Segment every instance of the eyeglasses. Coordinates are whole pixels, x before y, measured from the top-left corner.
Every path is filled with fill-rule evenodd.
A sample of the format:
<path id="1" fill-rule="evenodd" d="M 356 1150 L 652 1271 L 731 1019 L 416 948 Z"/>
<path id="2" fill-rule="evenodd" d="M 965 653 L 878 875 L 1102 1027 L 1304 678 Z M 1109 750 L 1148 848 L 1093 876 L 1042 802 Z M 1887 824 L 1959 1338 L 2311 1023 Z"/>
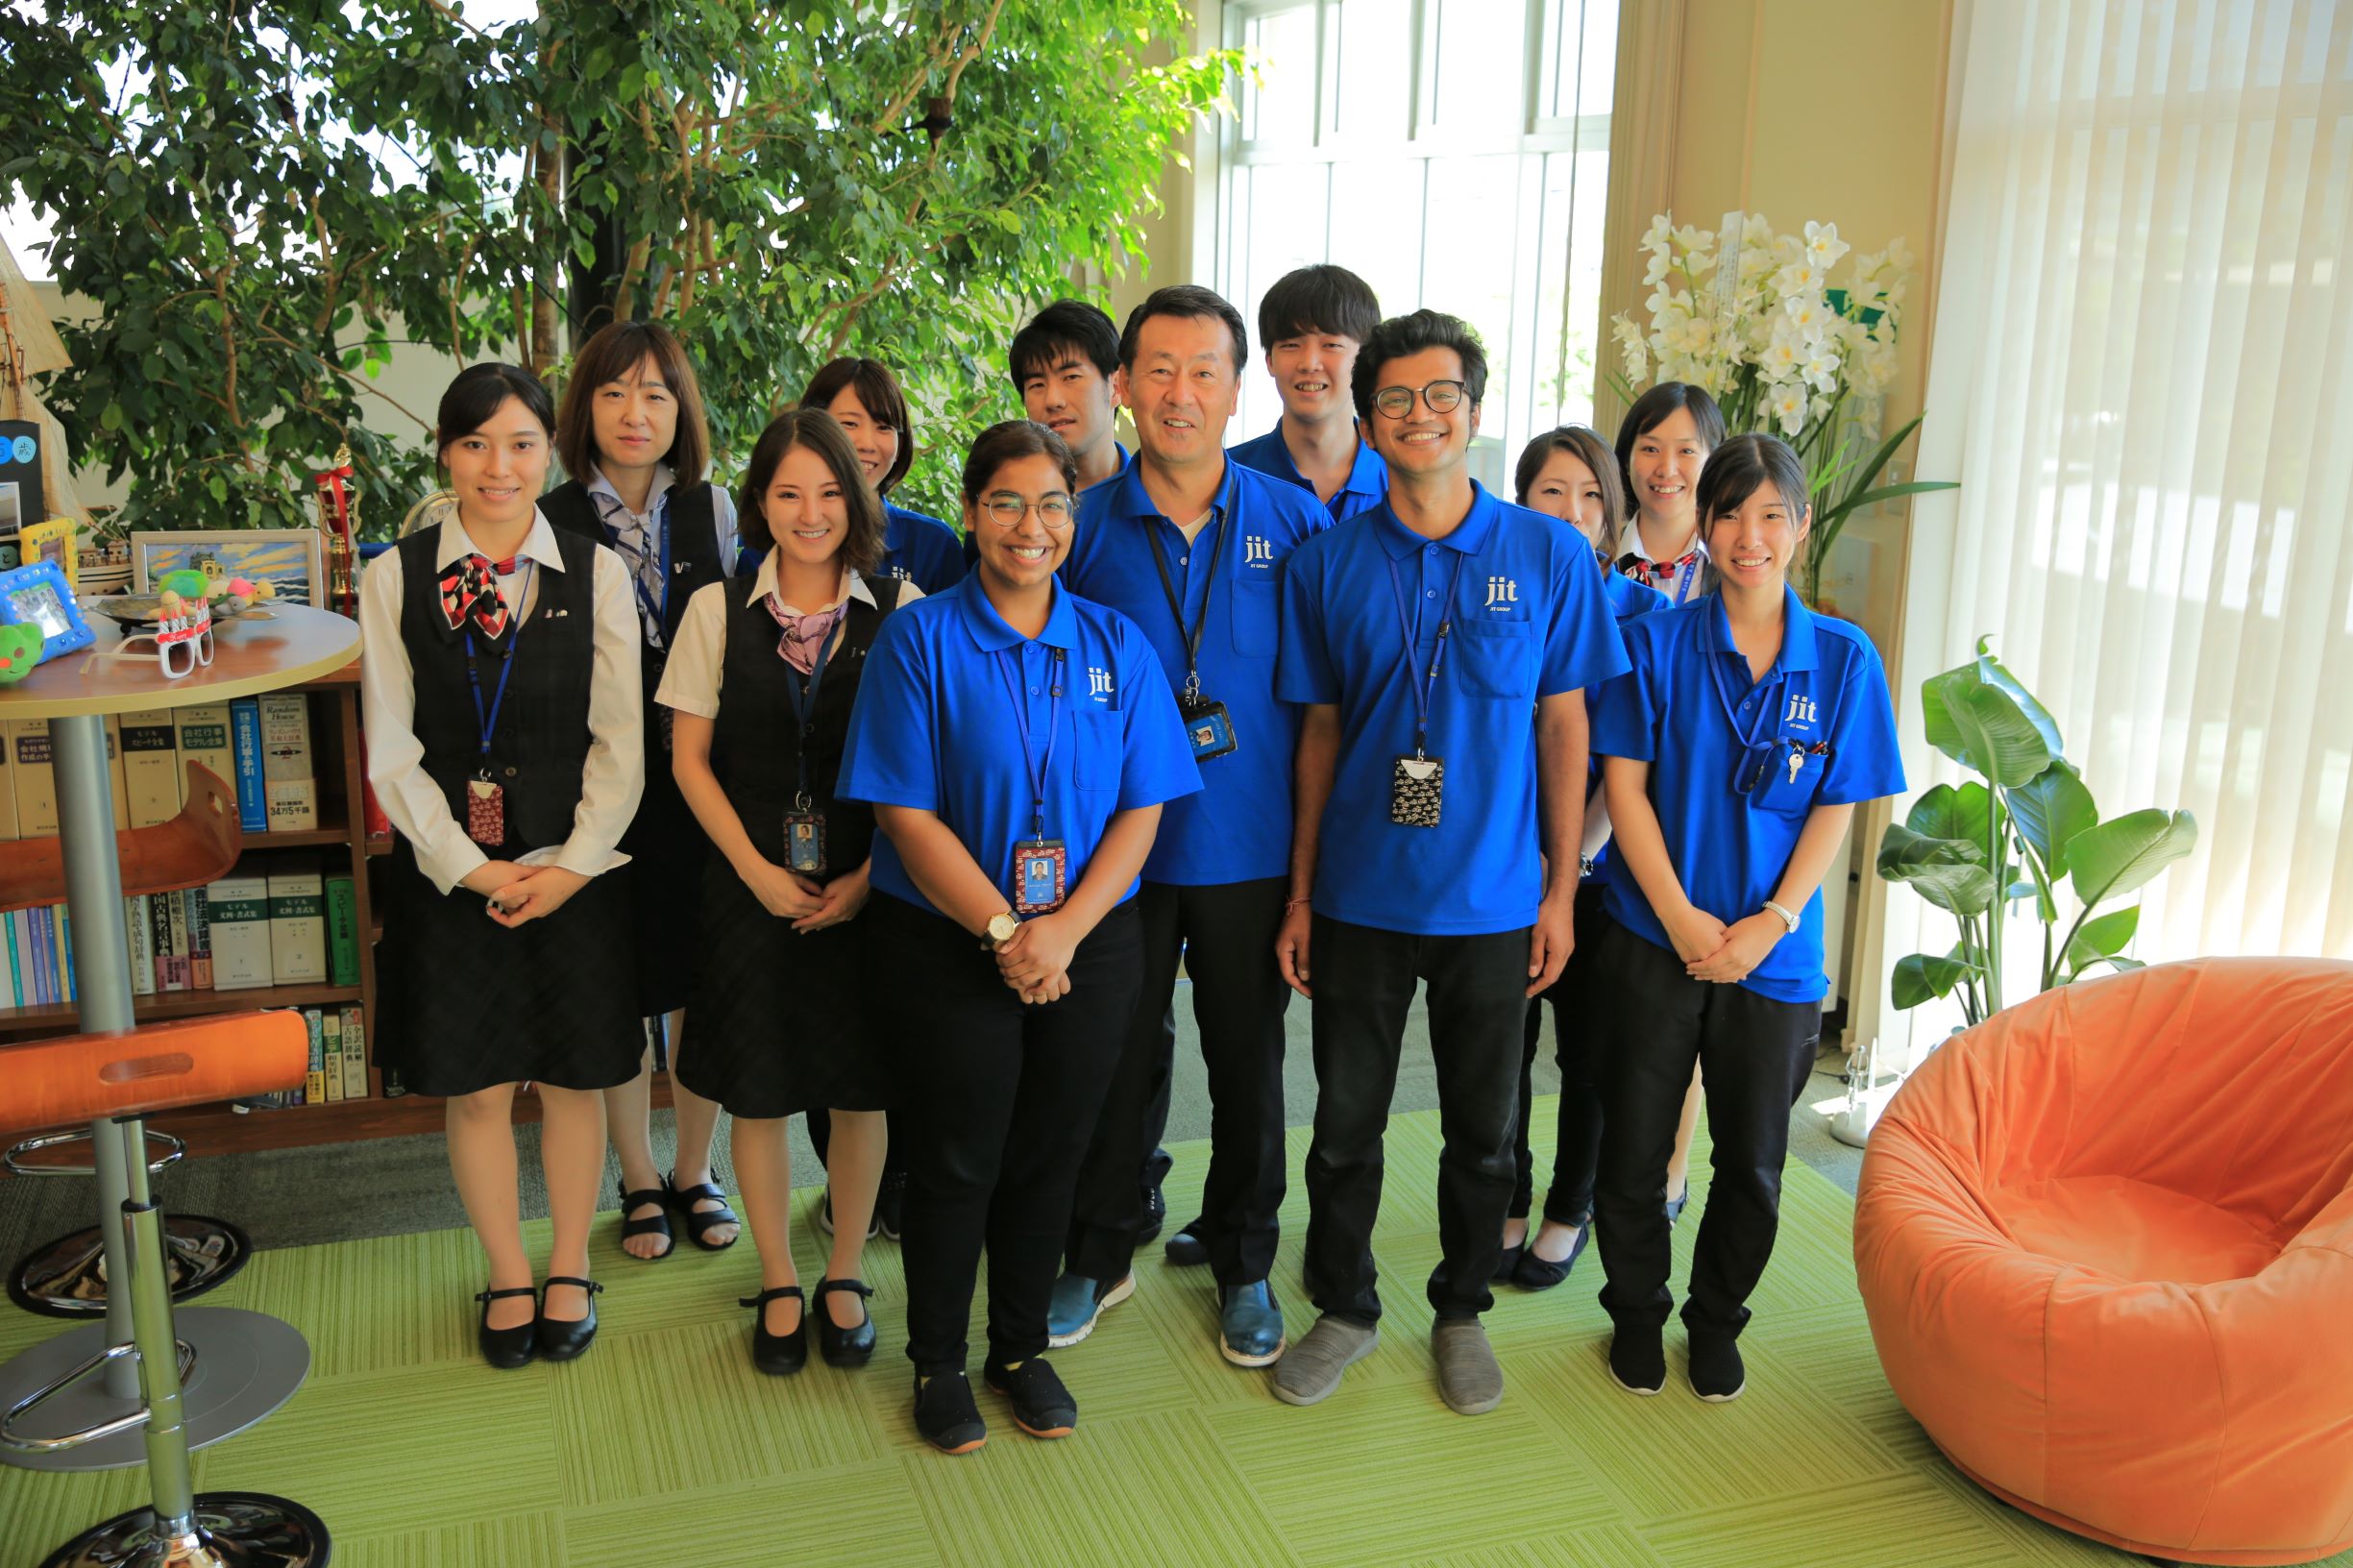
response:
<path id="1" fill-rule="evenodd" d="M 1458 380 L 1443 380 L 1431 382 L 1418 390 L 1402 386 L 1385 387 L 1377 391 L 1373 400 L 1374 407 L 1384 416 L 1396 422 L 1409 417 L 1417 395 L 1432 414 L 1445 414 L 1458 406 L 1465 398 L 1465 383 Z"/>
<path id="2" fill-rule="evenodd" d="M 1053 532 L 1068 528 L 1072 518 L 1071 503 L 1068 497 L 1061 494 L 1051 494 L 1033 502 L 1013 493 L 996 493 L 982 502 L 982 509 L 997 527 L 1007 529 L 1017 527 L 1030 510 L 1035 509 L 1042 526 Z"/>

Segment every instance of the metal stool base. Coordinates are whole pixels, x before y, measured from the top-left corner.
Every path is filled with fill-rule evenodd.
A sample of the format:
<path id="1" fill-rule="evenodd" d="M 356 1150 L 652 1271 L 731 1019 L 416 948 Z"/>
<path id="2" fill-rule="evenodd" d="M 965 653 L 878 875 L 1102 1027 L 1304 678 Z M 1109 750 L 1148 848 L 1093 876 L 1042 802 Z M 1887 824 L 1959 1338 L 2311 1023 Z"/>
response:
<path id="1" fill-rule="evenodd" d="M 191 1449 L 202 1448 L 249 1428 L 282 1406 L 305 1382 L 310 1363 L 310 1349 L 300 1332 L 277 1318 L 242 1310 L 200 1307 L 176 1311 L 177 1336 L 197 1352 L 184 1390 L 184 1420 Z M 0 1409 L 99 1352 L 106 1344 L 105 1325 L 93 1324 L 64 1333 L 19 1355 L 0 1368 Z M 0 1463 L 48 1472 L 81 1472 L 143 1466 L 146 1461 L 143 1428 L 57 1453 L 34 1456 L 0 1450 Z M 81 1430 L 130 1410 L 137 1403 L 108 1397 L 100 1378 L 93 1375 L 42 1408 L 39 1420 L 27 1423 L 26 1436 L 48 1437 Z"/>
<path id="2" fill-rule="evenodd" d="M 144 1507 L 118 1516 L 84 1533 L 45 1558 L 41 1568 L 325 1568 L 331 1547 L 326 1527 L 314 1512 L 289 1500 L 259 1493 L 217 1492 L 197 1495 L 194 1508 L 195 1533 L 174 1539 L 156 1536 L 154 1510 Z"/>
<path id="3" fill-rule="evenodd" d="M 106 1310 L 107 1285 L 100 1230 L 91 1226 L 57 1238 L 27 1255 L 7 1277 L 8 1296 L 26 1311 L 49 1316 L 83 1318 L 102 1316 Z M 175 1304 L 200 1296 L 234 1276 L 250 1258 L 254 1247 L 247 1233 L 232 1222 L 208 1216 L 175 1213 L 165 1215 L 164 1230 Z"/>

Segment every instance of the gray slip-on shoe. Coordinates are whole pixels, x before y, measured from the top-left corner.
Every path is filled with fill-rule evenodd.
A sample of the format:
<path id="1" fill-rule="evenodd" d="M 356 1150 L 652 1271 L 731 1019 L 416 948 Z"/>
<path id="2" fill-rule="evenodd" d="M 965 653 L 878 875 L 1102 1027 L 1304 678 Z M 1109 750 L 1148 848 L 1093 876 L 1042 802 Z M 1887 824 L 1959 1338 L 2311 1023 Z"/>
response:
<path id="1" fill-rule="evenodd" d="M 1501 1404 L 1504 1392 L 1504 1378 L 1482 1323 L 1477 1318 L 1437 1320 L 1433 1329 L 1433 1347 L 1436 1361 L 1441 1396 L 1447 1406 L 1458 1414 L 1473 1415 L 1490 1412 Z"/>
<path id="2" fill-rule="evenodd" d="M 1329 1314 L 1320 1316 L 1311 1330 L 1277 1361 L 1270 1381 L 1275 1397 L 1290 1404 L 1304 1406 L 1318 1403 L 1335 1391 L 1345 1369 L 1373 1352 L 1378 1343 L 1378 1327 L 1358 1325 Z"/>

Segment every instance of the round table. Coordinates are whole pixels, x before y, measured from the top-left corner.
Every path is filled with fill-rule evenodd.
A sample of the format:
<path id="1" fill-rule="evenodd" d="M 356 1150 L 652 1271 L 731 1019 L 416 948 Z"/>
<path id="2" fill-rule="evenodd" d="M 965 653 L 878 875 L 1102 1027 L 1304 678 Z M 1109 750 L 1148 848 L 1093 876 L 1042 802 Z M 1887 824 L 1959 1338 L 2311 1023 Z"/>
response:
<path id="1" fill-rule="evenodd" d="M 164 676 L 152 651 L 119 652 L 125 634 L 112 623 L 93 615 L 94 647 L 52 658 L 16 684 L 0 687 L 0 719 L 49 720 L 81 1032 L 96 1033 L 135 1027 L 104 718 L 110 714 L 216 703 L 292 686 L 341 668 L 359 655 L 356 623 L 325 610 L 272 603 L 264 614 L 215 623 L 213 662 L 175 680 Z M 185 1393 L 191 1448 L 220 1439 L 258 1420 L 290 1396 L 307 1373 L 308 1347 L 291 1327 L 257 1312 L 198 1308 L 178 1312 L 178 1334 L 198 1355 Z M 110 1291 L 104 1323 L 70 1331 L 0 1365 L 0 1409 L 107 1345 L 133 1338 L 127 1303 Z M 126 1278 L 118 1216 L 130 1192 L 128 1163 L 146 1160 L 146 1149 L 128 1149 L 110 1120 L 92 1124 L 100 1232 L 109 1280 Z M 120 1358 L 49 1407 L 61 1431 L 118 1415 L 141 1403 L 134 1359 Z M 135 1430 L 30 1463 L 36 1468 L 84 1470 L 143 1463 L 142 1433 Z M 23 1465 L 26 1457 L 0 1452 L 0 1460 Z"/>

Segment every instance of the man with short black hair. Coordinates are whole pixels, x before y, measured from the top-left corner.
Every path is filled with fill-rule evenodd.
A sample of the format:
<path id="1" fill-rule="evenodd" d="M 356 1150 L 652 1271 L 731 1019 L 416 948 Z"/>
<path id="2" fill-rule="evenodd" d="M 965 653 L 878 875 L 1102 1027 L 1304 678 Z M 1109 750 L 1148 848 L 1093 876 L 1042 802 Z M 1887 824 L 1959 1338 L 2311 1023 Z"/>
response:
<path id="1" fill-rule="evenodd" d="M 1153 1147 L 1152 1099 L 1171 1068 L 1171 1005 L 1181 958 L 1190 988 L 1214 1115 L 1201 1216 L 1188 1231 L 1205 1251 L 1218 1286 L 1220 1353 L 1238 1365 L 1267 1365 L 1284 1352 L 1284 1319 L 1268 1286 L 1285 1187 L 1283 1065 L 1287 991 L 1272 955 L 1284 913 L 1290 837 L 1290 768 L 1298 712 L 1274 697 L 1279 585 L 1287 559 L 1331 522 L 1310 494 L 1232 462 L 1222 444 L 1247 357 L 1246 329 L 1232 306 L 1210 290 L 1183 285 L 1155 291 L 1128 319 L 1120 340 L 1120 383 L 1139 436 L 1138 453 L 1118 476 L 1085 492 L 1062 577 L 1072 593 L 1125 612 L 1143 630 L 1175 695 L 1204 790 L 1164 811 L 1137 899 L 1144 927 L 1144 985 L 1080 1181 L 1066 1265 L 1048 1319 L 1051 1343 L 1073 1344 L 1134 1287 L 1137 1163 Z"/>
<path id="2" fill-rule="evenodd" d="M 1128 454 L 1114 437 L 1119 361 L 1119 336 L 1109 315 L 1096 305 L 1066 298 L 1049 305 L 1017 333 L 1008 352 L 1009 372 L 1028 417 L 1060 434 L 1077 459 L 1081 491 L 1113 476 L 1125 465 Z"/>
<path id="3" fill-rule="evenodd" d="M 1312 491 L 1337 522 L 1379 502 L 1388 488 L 1386 470 L 1378 453 L 1361 439 L 1352 400 L 1351 376 L 1361 346 L 1380 322 L 1379 304 L 1370 286 L 1349 270 L 1327 262 L 1295 270 L 1274 283 L 1260 305 L 1260 331 L 1267 368 L 1285 410 L 1273 430 L 1232 448 L 1234 460 Z"/>
<path id="4" fill-rule="evenodd" d="M 1287 982 L 1315 1000 L 1311 1020 L 1318 1100 L 1305 1175 L 1310 1198 L 1307 1286 L 1322 1316 L 1275 1369 L 1274 1392 L 1294 1405 L 1319 1402 L 1376 1343 L 1381 1307 L 1371 1245 L 1384 1171 L 1383 1137 L 1416 978 L 1428 983 L 1428 1023 L 1445 1133 L 1438 1186 L 1441 1260 L 1428 1281 L 1440 1395 L 1453 1410 L 1476 1415 L 1501 1404 L 1502 1375 L 1482 1326 L 1516 1172 L 1517 1083 L 1526 1000 L 1553 984 L 1570 953 L 1587 759 L 1584 690 L 1629 668 L 1586 545 L 1574 529 L 1484 493 L 1467 470 L 1487 373 L 1480 339 L 1458 319 L 1427 310 L 1381 323 L 1355 363 L 1351 391 L 1360 419 L 1388 470 L 1388 499 L 1301 546 L 1286 571 L 1278 697 L 1307 705 L 1296 760 L 1294 847 L 1288 906 L 1275 950 Z"/>

